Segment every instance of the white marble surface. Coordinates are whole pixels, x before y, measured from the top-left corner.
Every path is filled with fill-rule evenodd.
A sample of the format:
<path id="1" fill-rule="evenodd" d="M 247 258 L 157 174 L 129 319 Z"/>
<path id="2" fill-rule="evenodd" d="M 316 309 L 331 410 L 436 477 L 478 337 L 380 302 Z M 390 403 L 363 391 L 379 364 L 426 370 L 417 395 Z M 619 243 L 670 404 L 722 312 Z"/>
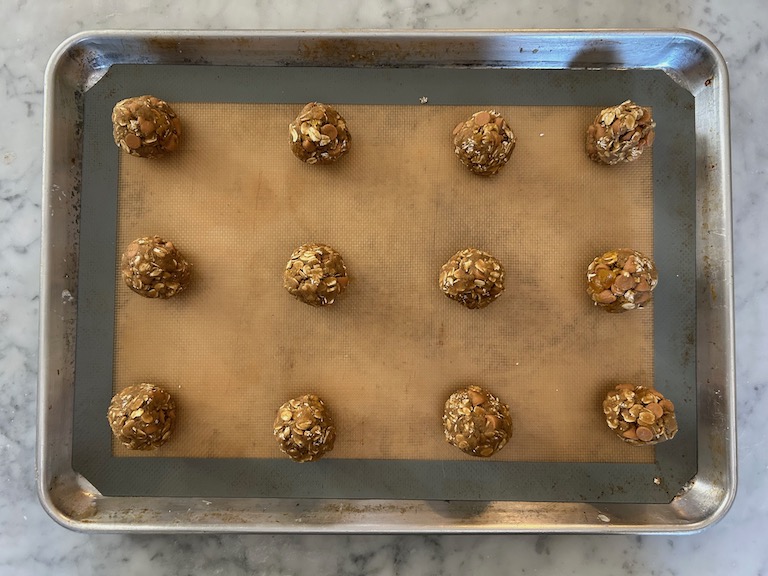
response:
<path id="1" fill-rule="evenodd" d="M 0 27 L 0 109 L 4 111 L 0 140 L 0 460 L 0 574 L 281 574 L 484 574 L 489 573 L 614 575 L 620 573 L 644 575 L 711 574 L 768 575 L 768 549 L 763 543 L 768 526 L 768 443 L 764 423 L 768 408 L 768 341 L 764 327 L 768 318 L 768 277 L 763 249 L 768 241 L 768 142 L 760 126 L 768 115 L 765 87 L 768 83 L 768 7 L 763 0 L 745 0 L 737 4 L 727 0 L 648 0 L 644 2 L 554 1 L 380 0 L 322 2 L 215 0 L 3 0 Z M 681 537 L 515 536 L 474 537 L 200 536 L 89 536 L 67 531 L 48 518 L 38 504 L 34 488 L 34 404 L 36 382 L 43 69 L 57 43 L 83 29 L 124 28 L 292 28 L 682 27 L 697 30 L 715 41 L 727 59 L 731 76 L 735 243 L 740 485 L 735 505 L 724 521 L 701 534 Z"/>

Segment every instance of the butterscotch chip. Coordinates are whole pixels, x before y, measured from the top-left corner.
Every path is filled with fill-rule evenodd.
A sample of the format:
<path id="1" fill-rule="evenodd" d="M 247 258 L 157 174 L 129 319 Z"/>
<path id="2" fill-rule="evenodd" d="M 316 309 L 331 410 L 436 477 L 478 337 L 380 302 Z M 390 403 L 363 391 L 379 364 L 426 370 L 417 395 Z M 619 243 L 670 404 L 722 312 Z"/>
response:
<path id="1" fill-rule="evenodd" d="M 127 247 L 121 258 L 121 274 L 126 285 L 135 292 L 145 297 L 167 299 L 186 289 L 190 282 L 190 272 L 191 266 L 182 255 L 172 242 L 165 240 L 159 236 L 137 238 Z"/>
<path id="2" fill-rule="evenodd" d="M 335 300 L 345 289 L 349 280 L 343 260 L 340 254 L 329 246 L 321 244 L 304 244 L 293 252 L 286 266 L 284 273 L 284 286 L 286 290 L 300 301 L 313 306 L 324 306 L 332 304 Z"/>
<path id="3" fill-rule="evenodd" d="M 299 115 L 289 126 L 289 134 L 291 150 L 296 157 L 309 164 L 328 164 L 334 162 L 349 151 L 351 137 L 345 120 L 333 107 L 317 102 L 311 102 L 304 107 Z"/>
<path id="4" fill-rule="evenodd" d="M 157 386 L 147 383 L 126 387 L 112 398 L 107 414 L 108 421 L 114 435 L 127 448 L 137 450 L 154 450 L 166 443 L 170 437 L 174 426 L 176 415 L 176 405 L 169 393 Z"/>
<path id="5" fill-rule="evenodd" d="M 646 148 L 650 148 L 655 137 L 654 129 L 656 125 L 652 118 L 650 109 L 639 106 L 630 100 L 626 100 L 622 104 L 603 109 L 587 129 L 586 146 L 586 152 L 593 161 L 610 165 L 632 161 L 638 158 Z"/>
<path id="6" fill-rule="evenodd" d="M 653 445 L 673 438 L 678 430 L 673 403 L 656 390 L 652 388 L 627 384 L 619 384 L 608 394 L 603 402 L 603 411 L 609 428 L 615 431 L 618 436 L 628 443 L 638 446 Z"/>
<path id="7" fill-rule="evenodd" d="M 455 153 L 461 162 L 475 174 L 487 176 L 494 175 L 507 163 L 515 146 L 515 135 L 503 117 L 494 110 L 477 112 L 467 120 L 458 124 L 454 129 L 452 134 Z"/>
<path id="8" fill-rule="evenodd" d="M 504 268 L 498 260 L 489 254 L 474 248 L 468 248 L 455 253 L 448 262 L 442 266 L 439 276 L 439 286 L 446 296 L 459 302 L 470 309 L 483 308 L 500 296 L 504 289 Z"/>
<path id="9" fill-rule="evenodd" d="M 512 434 L 512 422 L 508 407 L 495 396 L 478 386 L 472 385 L 452 393 L 445 403 L 443 421 L 445 438 L 451 444 L 468 454 L 480 457 L 489 457 L 506 445 Z"/>
<path id="10" fill-rule="evenodd" d="M 336 434 L 333 420 L 322 399 L 313 394 L 307 394 L 290 400 L 282 405 L 277 412 L 273 432 L 278 441 L 281 450 L 296 462 L 307 462 L 317 460 L 333 449 Z"/>
<path id="11" fill-rule="evenodd" d="M 112 111 L 113 136 L 116 144 L 124 151 L 134 156 L 146 158 L 158 158 L 178 148 L 181 131 L 181 123 L 173 109 L 164 101 L 150 95 L 144 95 L 123 100 L 117 103 Z"/>
<path id="12" fill-rule="evenodd" d="M 637 251 L 629 249 L 620 249 L 607 252 L 595 258 L 587 269 L 587 292 L 597 306 L 609 312 L 622 312 L 643 308 L 652 298 L 652 292 L 658 282 L 658 274 L 652 259 Z"/>

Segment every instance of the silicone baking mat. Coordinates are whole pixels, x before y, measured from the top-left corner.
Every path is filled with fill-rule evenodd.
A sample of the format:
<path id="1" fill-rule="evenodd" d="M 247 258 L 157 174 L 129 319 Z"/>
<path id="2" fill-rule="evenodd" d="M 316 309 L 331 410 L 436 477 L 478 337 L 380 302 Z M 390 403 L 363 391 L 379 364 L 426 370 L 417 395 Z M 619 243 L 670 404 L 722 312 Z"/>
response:
<path id="1" fill-rule="evenodd" d="M 693 149 L 681 145 L 694 126 L 690 95 L 659 71 L 534 71 L 481 69 L 410 69 L 260 68 L 116 65 L 85 96 L 76 397 L 73 466 L 105 494 L 220 496 L 639 501 L 669 501 L 695 470 L 695 359 L 685 337 L 695 326 Z M 515 431 L 509 444 L 491 459 L 472 459 L 443 441 L 440 418 L 443 402 L 450 392 L 472 382 L 486 387 L 510 405 Z M 133 454 L 114 444 L 104 417 L 110 396 L 125 385 L 148 380 L 171 390 L 179 404 L 179 424 L 170 442 L 156 453 Z M 655 385 L 677 403 L 681 431 L 674 441 L 652 449 L 636 449 L 617 440 L 603 423 L 599 403 L 608 388 L 621 380 Z M 652 307 L 640 312 L 612 316 L 594 308 L 585 293 L 585 268 L 594 255 L 621 246 L 654 254 L 661 276 Z M 112 142 L 109 112 L 119 98 L 146 92 L 165 98 L 177 109 L 184 126 L 182 149 L 164 160 L 145 161 L 120 154 Z M 633 164 L 610 168 L 591 163 L 583 152 L 584 129 L 600 108 L 630 96 L 651 107 L 660 126 L 654 150 Z M 170 301 L 144 300 L 118 281 L 118 256 L 131 239 L 153 233 L 172 239 L 194 265 L 191 289 Z M 335 416 L 338 434 L 336 449 L 320 462 L 298 466 L 280 453 L 271 432 L 275 410 L 289 397 L 310 391 L 323 396 Z M 295 301 L 282 287 L 282 271 L 292 250 L 304 242 L 325 242 L 342 253 L 352 278 L 348 289 L 331 308 L 315 309 Z M 454 157 L 449 134 L 457 122 L 482 108 L 495 108 L 507 118 L 519 140 L 509 164 L 494 178 L 472 176 Z M 333 166 L 308 166 L 293 158 L 288 147 L 287 124 L 310 99 L 334 104 L 347 119 L 353 138 L 351 153 Z M 444 297 L 436 286 L 439 268 L 454 252 L 470 245 L 488 251 L 505 265 L 506 293 L 485 310 L 468 310 Z"/>

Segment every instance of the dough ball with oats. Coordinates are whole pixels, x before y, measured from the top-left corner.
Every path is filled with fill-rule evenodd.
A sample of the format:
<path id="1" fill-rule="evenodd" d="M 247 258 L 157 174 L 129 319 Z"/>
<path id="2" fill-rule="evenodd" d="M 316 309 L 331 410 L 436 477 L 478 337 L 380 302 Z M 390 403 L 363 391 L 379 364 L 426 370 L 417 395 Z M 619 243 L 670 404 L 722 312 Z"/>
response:
<path id="1" fill-rule="evenodd" d="M 587 292 L 597 306 L 609 312 L 624 312 L 636 309 L 642 309 L 652 298 L 652 292 L 658 282 L 658 275 L 652 259 L 637 251 L 629 249 L 619 249 L 604 253 L 593 260 L 587 268 Z"/>
<path id="2" fill-rule="evenodd" d="M 678 430 L 673 402 L 665 398 L 663 394 L 652 388 L 627 384 L 620 384 L 610 391 L 603 402 L 603 410 L 608 426 L 624 441 L 637 446 L 644 446 L 653 445 L 673 438 Z"/>
<path id="3" fill-rule="evenodd" d="M 288 292 L 301 301 L 312 306 L 324 306 L 332 304 L 335 300 L 345 289 L 349 280 L 344 262 L 340 254 L 329 246 L 322 244 L 304 244 L 295 250 L 292 254 L 284 272 L 284 286 Z"/>
<path id="4" fill-rule="evenodd" d="M 655 137 L 655 123 L 652 118 L 650 109 L 642 107 L 629 100 L 619 105 L 603 109 L 596 117 L 594 121 L 587 129 L 586 148 L 587 154 L 593 161 L 610 165 L 632 161 L 638 158 L 646 148 L 651 147 Z"/>
<path id="5" fill-rule="evenodd" d="M 150 95 L 145 95 L 122 100 L 116 104 L 112 112 L 113 132 L 115 143 L 124 151 L 134 156 L 146 158 L 158 158 L 178 148 L 181 131 L 181 123 L 173 109 L 164 101 Z"/>
<path id="6" fill-rule="evenodd" d="M 274 434 L 279 443 L 280 449 L 292 459 L 298 462 L 306 462 L 318 460 L 332 449 L 335 441 L 335 427 L 331 416 L 322 399 L 312 393 L 289 400 L 278 409 L 274 425 Z"/>
<path id="7" fill-rule="evenodd" d="M 296 119 L 289 126 L 289 131 L 291 150 L 296 157 L 309 164 L 328 164 L 334 162 L 349 151 L 351 137 L 345 120 L 333 107 L 317 102 L 311 102 L 306 105 Z"/>
<path id="8" fill-rule="evenodd" d="M 121 271 L 124 282 L 131 290 L 145 297 L 167 299 L 186 289 L 190 282 L 190 265 L 171 241 L 165 240 L 159 236 L 137 238 L 127 247 L 121 258 Z"/>
<path id="9" fill-rule="evenodd" d="M 127 448 L 135 450 L 155 450 L 167 442 L 173 430 L 176 417 L 176 405 L 170 394 L 159 387 L 148 383 L 130 386 L 122 390 L 112 398 L 107 414 L 108 421 L 114 435 Z"/>
<path id="10" fill-rule="evenodd" d="M 478 386 L 472 385 L 452 393 L 445 404 L 443 419 L 445 437 L 447 441 L 469 455 L 481 457 L 489 457 L 505 446 L 512 434 L 512 422 L 508 407 L 495 396 Z"/>
<path id="11" fill-rule="evenodd" d="M 442 266 L 439 276 L 439 286 L 446 296 L 459 302 L 470 309 L 482 308 L 488 305 L 501 295 L 504 289 L 504 269 L 499 261 L 489 254 L 474 248 L 468 248 L 455 253 L 448 262 Z"/>
<path id="12" fill-rule="evenodd" d="M 515 146 L 516 139 L 511 129 L 502 116 L 493 110 L 475 112 L 469 119 L 458 124 L 453 131 L 453 141 L 455 154 L 464 165 L 475 174 L 487 176 L 494 175 L 507 163 Z"/>

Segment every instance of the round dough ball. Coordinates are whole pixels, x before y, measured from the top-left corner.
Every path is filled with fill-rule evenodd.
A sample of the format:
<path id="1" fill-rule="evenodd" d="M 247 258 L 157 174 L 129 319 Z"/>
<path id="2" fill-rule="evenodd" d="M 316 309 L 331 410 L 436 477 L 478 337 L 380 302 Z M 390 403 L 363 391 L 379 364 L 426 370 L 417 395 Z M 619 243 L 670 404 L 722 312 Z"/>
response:
<path id="1" fill-rule="evenodd" d="M 351 137 L 344 119 L 333 107 L 317 102 L 311 102 L 306 105 L 298 116 L 289 126 L 290 143 L 293 154 L 301 160 L 309 164 L 328 164 L 334 162 L 349 151 Z"/>
<path id="2" fill-rule="evenodd" d="M 181 123 L 173 109 L 164 101 L 150 95 L 145 95 L 122 100 L 116 104 L 112 112 L 113 132 L 115 143 L 124 151 L 134 156 L 146 158 L 158 158 L 178 148 L 181 130 Z"/>
<path id="3" fill-rule="evenodd" d="M 587 271 L 587 291 L 595 304 L 609 312 L 623 312 L 636 309 L 642 309 L 652 298 L 652 291 L 658 283 L 658 275 L 653 261 L 648 257 L 637 251 L 628 249 L 619 249 L 607 252 L 593 260 Z"/>
<path id="4" fill-rule="evenodd" d="M 191 266 L 184 258 L 172 242 L 164 240 L 159 236 L 137 238 L 127 247 L 121 258 L 121 270 L 124 282 L 132 291 L 149 298 L 160 298 L 167 299 L 187 288 L 190 281 L 190 272 Z"/>
<path id="5" fill-rule="evenodd" d="M 504 289 L 504 268 L 498 260 L 489 254 L 474 248 L 468 248 L 455 253 L 448 262 L 442 266 L 439 276 L 439 286 L 446 296 L 459 302 L 470 309 L 483 308 L 500 296 Z"/>
<path id="6" fill-rule="evenodd" d="M 152 384 L 143 383 L 125 388 L 112 398 L 107 414 L 107 418 L 114 435 L 127 448 L 137 450 L 154 450 L 166 443 L 172 433 L 176 416 L 175 403 L 168 392 Z"/>
<path id="7" fill-rule="evenodd" d="M 481 457 L 489 457 L 505 446 L 512 434 L 512 422 L 508 407 L 496 397 L 478 386 L 472 385 L 454 392 L 446 401 L 443 419 L 445 437 L 447 441 L 469 455 Z"/>
<path id="8" fill-rule="evenodd" d="M 638 158 L 646 148 L 651 147 L 655 136 L 655 123 L 652 118 L 650 109 L 642 107 L 629 100 L 619 105 L 603 109 L 596 117 L 594 121 L 587 129 L 586 148 L 587 154 L 593 161 L 610 165 L 632 161 Z"/>
<path id="9" fill-rule="evenodd" d="M 673 438 L 678 430 L 673 403 L 655 389 L 631 384 L 619 384 L 608 394 L 603 402 L 603 410 L 608 426 L 624 441 L 637 446 L 644 446 L 653 445 Z"/>
<path id="10" fill-rule="evenodd" d="M 511 129 L 502 116 L 493 110 L 476 112 L 467 120 L 458 124 L 453 131 L 453 141 L 455 153 L 461 162 L 475 174 L 487 176 L 494 175 L 507 163 L 515 146 L 516 139 Z"/>
<path id="11" fill-rule="evenodd" d="M 274 434 L 279 443 L 280 449 L 292 459 L 298 462 L 308 462 L 317 460 L 333 449 L 336 434 L 333 420 L 322 399 L 312 393 L 289 400 L 278 409 L 274 425 Z"/>
<path id="12" fill-rule="evenodd" d="M 284 286 L 288 292 L 301 301 L 312 306 L 324 306 L 332 304 L 337 296 L 345 290 L 349 280 L 343 260 L 340 254 L 329 246 L 321 244 L 304 244 L 295 250 L 292 254 L 284 272 Z"/>

